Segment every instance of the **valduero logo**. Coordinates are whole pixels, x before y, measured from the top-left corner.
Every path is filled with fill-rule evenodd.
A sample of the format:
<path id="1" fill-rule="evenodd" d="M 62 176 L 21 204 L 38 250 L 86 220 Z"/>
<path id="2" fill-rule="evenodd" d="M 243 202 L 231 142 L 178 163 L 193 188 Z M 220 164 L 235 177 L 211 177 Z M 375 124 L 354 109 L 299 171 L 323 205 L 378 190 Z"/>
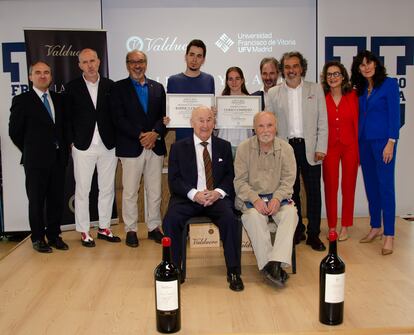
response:
<path id="1" fill-rule="evenodd" d="M 408 36 L 371 36 L 369 46 L 367 37 L 347 36 L 349 37 L 325 37 L 325 61 L 335 60 L 340 61 L 350 68 L 354 56 L 359 52 L 363 50 L 368 49 L 375 53 L 386 67 L 389 75 L 396 78 L 398 82 L 400 90 L 401 127 L 405 124 L 405 112 L 406 96 L 405 91 L 409 86 L 407 75 L 407 66 L 414 65 L 414 37 Z"/>
<path id="2" fill-rule="evenodd" d="M 187 43 L 178 43 L 178 37 L 171 37 L 167 36 L 161 37 L 148 37 L 142 38 L 138 36 L 132 36 L 127 39 L 126 44 L 126 48 L 128 51 L 137 50 L 145 52 L 163 52 L 186 51 Z"/>
<path id="3" fill-rule="evenodd" d="M 29 86 L 26 81 L 26 83 L 21 83 L 20 65 L 23 65 L 17 62 L 13 62 L 13 54 L 18 53 L 25 53 L 25 42 L 10 42 L 6 43 L 2 43 L 2 51 L 3 73 L 10 73 L 11 85 L 11 97 L 21 93 L 25 92 L 29 90 Z"/>

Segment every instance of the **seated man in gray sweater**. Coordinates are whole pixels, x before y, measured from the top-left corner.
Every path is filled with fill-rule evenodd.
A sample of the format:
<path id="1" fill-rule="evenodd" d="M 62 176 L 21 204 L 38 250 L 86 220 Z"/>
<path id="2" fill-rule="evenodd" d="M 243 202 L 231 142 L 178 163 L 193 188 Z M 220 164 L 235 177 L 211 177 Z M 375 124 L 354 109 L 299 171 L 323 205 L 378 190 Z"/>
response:
<path id="1" fill-rule="evenodd" d="M 256 135 L 246 140 L 239 145 L 237 150 L 234 164 L 235 170 L 235 178 L 234 183 L 236 194 L 235 206 L 242 211 L 242 222 L 250 238 L 259 268 L 270 282 L 279 287 L 283 287 L 289 275 L 281 268 L 290 265 L 294 232 L 298 221 L 297 210 L 291 198 L 296 174 L 296 163 L 292 147 L 286 142 L 276 137 L 276 118 L 273 113 L 264 111 L 256 114 L 254 118 L 254 127 Z M 268 223 L 271 216 L 278 227 L 273 246 L 271 240 Z"/>

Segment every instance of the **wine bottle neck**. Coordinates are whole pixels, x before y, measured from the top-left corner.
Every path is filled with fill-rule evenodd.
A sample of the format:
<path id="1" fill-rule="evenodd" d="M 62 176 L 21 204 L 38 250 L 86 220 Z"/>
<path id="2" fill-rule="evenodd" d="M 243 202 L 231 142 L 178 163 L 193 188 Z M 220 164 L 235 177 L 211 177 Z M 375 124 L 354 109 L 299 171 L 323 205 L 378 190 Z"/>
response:
<path id="1" fill-rule="evenodd" d="M 167 246 L 169 247 L 163 247 L 163 261 L 166 262 L 171 262 L 172 257 L 171 256 L 171 247 Z"/>
<path id="2" fill-rule="evenodd" d="M 337 242 L 336 240 L 334 241 L 330 241 L 329 244 L 329 254 L 333 254 L 337 255 Z"/>

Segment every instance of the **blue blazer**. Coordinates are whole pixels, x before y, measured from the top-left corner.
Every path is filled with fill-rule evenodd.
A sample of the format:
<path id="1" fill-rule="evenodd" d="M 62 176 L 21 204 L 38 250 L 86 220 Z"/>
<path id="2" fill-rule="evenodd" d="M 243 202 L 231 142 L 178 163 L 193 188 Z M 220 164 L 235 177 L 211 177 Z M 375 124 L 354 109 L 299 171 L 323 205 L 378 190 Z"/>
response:
<path id="1" fill-rule="evenodd" d="M 163 121 L 166 110 L 166 97 L 164 87 L 158 82 L 148 79 L 148 113 L 145 113 L 137 95 L 131 79 L 129 77 L 114 83 L 111 93 L 111 102 L 112 110 L 115 116 L 116 132 L 116 155 L 119 157 L 137 157 L 142 153 L 143 148 L 139 140 L 140 133 L 155 130 L 161 137 L 157 140 L 153 151 L 158 155 L 165 155 L 166 149 L 164 138 L 166 131 Z"/>
<path id="2" fill-rule="evenodd" d="M 400 117 L 400 104 L 399 89 L 397 81 L 393 78 L 387 77 L 380 87 L 373 89 L 370 96 L 367 99 L 367 88 L 365 89 L 364 94 L 359 97 L 359 138 L 368 140 L 385 139 L 391 138 L 395 139 L 399 139 Z"/>
<path id="3" fill-rule="evenodd" d="M 197 187 L 198 176 L 196 156 L 193 135 L 172 144 L 169 156 L 168 175 L 169 187 L 171 195 L 171 199 L 180 198 L 188 200 L 187 195 L 190 190 Z M 212 135 L 212 167 L 214 187 L 222 189 L 229 197 L 233 202 L 235 194 L 233 182 L 234 178 L 234 171 L 231 144 L 227 141 Z"/>

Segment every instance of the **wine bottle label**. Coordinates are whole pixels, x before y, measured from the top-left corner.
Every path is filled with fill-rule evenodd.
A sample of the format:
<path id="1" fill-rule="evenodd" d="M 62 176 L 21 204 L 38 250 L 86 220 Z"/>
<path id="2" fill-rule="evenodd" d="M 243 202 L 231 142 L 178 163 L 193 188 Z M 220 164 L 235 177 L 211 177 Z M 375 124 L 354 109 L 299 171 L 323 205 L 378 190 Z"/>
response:
<path id="1" fill-rule="evenodd" d="M 156 299 L 157 307 L 156 305 L 157 310 L 166 311 L 178 310 L 178 281 L 176 280 L 174 281 L 156 281 Z"/>
<path id="2" fill-rule="evenodd" d="M 325 302 L 328 303 L 339 303 L 344 301 L 345 274 L 346 273 L 341 273 L 343 274 L 326 274 L 325 287 Z"/>

